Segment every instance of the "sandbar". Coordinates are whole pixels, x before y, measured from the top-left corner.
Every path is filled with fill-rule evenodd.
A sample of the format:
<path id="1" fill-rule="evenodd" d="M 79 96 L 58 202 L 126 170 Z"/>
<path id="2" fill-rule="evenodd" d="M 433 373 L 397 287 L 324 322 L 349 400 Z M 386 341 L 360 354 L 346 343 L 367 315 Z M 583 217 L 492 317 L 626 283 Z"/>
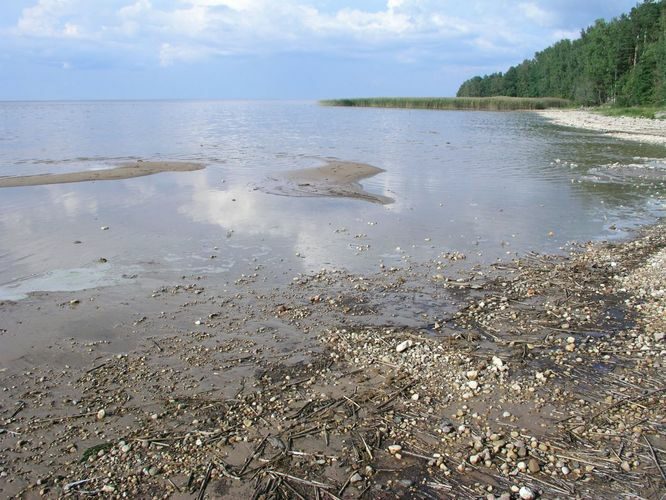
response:
<path id="1" fill-rule="evenodd" d="M 0 177 L 0 188 L 7 187 L 20 187 L 94 181 L 118 180 L 150 175 L 165 172 L 179 172 L 200 170 L 206 167 L 202 164 L 191 162 L 163 161 L 139 161 L 123 163 L 110 169 L 90 170 L 57 174 L 44 174 L 21 176 Z"/>
<path id="2" fill-rule="evenodd" d="M 596 131 L 612 137 L 644 143 L 666 146 L 666 120 L 628 117 L 610 117 L 584 110 L 558 110 L 551 109 L 537 111 L 538 114 L 558 125 Z"/>
<path id="3" fill-rule="evenodd" d="M 282 172 L 269 178 L 267 184 L 259 187 L 262 191 L 272 194 L 287 196 L 315 197 L 320 196 L 353 198 L 387 205 L 395 200 L 389 197 L 365 191 L 358 181 L 385 172 L 383 169 L 363 163 L 335 160 L 327 160 L 323 166 Z"/>

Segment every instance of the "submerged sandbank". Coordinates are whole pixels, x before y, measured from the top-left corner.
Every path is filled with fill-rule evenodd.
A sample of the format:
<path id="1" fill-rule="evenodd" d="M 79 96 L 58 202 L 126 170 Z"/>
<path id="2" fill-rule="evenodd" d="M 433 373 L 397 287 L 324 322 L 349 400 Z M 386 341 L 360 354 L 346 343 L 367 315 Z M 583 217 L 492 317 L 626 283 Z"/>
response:
<path id="1" fill-rule="evenodd" d="M 395 201 L 389 197 L 368 192 L 364 190 L 358 181 L 385 172 L 380 168 L 362 163 L 334 160 L 327 160 L 325 164 L 318 167 L 301 169 L 279 173 L 269 179 L 267 184 L 258 188 L 263 191 L 272 194 L 287 196 L 321 196 L 354 198 L 382 204 L 388 204 Z"/>
<path id="2" fill-rule="evenodd" d="M 610 117 L 583 110 L 556 110 L 550 109 L 537 111 L 537 113 L 558 125 L 591 130 L 603 133 L 607 135 L 621 139 L 666 146 L 666 120 L 654 120 L 645 118 L 623 117 Z"/>
<path id="3" fill-rule="evenodd" d="M 92 181 L 118 180 L 150 175 L 165 172 L 178 172 L 199 170 L 205 168 L 203 164 L 191 162 L 161 161 L 138 161 L 134 162 L 123 163 L 115 167 L 107 169 L 72 172 L 57 174 L 45 174 L 22 176 L 0 177 L 0 187 L 20 187 Z"/>

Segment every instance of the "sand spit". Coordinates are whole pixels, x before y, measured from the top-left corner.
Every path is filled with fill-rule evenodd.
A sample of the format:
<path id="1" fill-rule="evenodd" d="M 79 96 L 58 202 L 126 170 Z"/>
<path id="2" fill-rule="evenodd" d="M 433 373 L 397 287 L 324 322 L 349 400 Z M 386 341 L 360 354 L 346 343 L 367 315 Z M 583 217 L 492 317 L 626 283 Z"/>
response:
<path id="1" fill-rule="evenodd" d="M 99 170 L 94 170 L 56 174 L 44 174 L 24 176 L 0 177 L 0 188 L 7 187 L 21 187 L 93 181 L 118 180 L 150 175 L 165 172 L 179 172 L 200 170 L 206 167 L 202 164 L 190 162 L 160 161 L 138 161 L 125 163 L 112 168 Z"/>
<path id="2" fill-rule="evenodd" d="M 654 120 L 643 118 L 621 117 L 610 117 L 583 110 L 547 110 L 537 111 L 537 113 L 558 125 L 591 130 L 599 132 L 621 139 L 659 145 L 666 145 L 666 120 Z"/>
<path id="3" fill-rule="evenodd" d="M 346 161 L 328 160 L 323 166 L 283 172 L 269 179 L 267 184 L 258 188 L 270 194 L 288 196 L 299 196 L 308 197 L 321 196 L 354 198 L 382 204 L 388 204 L 394 202 L 391 198 L 365 191 L 358 181 L 384 172 L 383 169 L 366 164 Z"/>
<path id="4" fill-rule="evenodd" d="M 664 331 L 666 227 L 659 224 L 622 243 L 584 245 L 567 257 L 529 253 L 517 260 L 470 267 L 460 253 L 443 254 L 432 261 L 360 276 L 334 271 L 299 276 L 285 289 L 262 289 L 261 270 L 228 290 L 202 277 L 191 277 L 130 300 L 123 293 L 116 318 L 112 301 L 101 292 L 47 295 L 18 303 L 0 303 L 0 338 L 4 341 L 51 332 L 62 321 L 64 339 L 45 338 L 25 355 L 2 364 L 0 385 L 0 496 L 48 497 L 96 495 L 111 498 L 454 498 L 530 499 L 539 498 L 661 498 L 666 491 L 664 480 L 666 384 Z M 401 321 L 410 306 L 418 323 Z M 113 325 L 112 335 L 98 334 L 103 325 Z"/>

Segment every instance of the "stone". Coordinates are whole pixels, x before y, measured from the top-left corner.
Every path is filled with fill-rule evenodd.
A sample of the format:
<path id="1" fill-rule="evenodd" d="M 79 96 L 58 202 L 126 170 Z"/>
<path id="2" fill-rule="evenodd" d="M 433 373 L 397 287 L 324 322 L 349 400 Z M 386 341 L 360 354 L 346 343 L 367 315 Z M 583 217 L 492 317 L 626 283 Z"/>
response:
<path id="1" fill-rule="evenodd" d="M 539 463 L 536 459 L 532 458 L 528 461 L 528 468 L 531 473 L 538 473 L 540 470 L 540 465 Z"/>
<path id="2" fill-rule="evenodd" d="M 100 420 L 104 419 L 106 415 L 106 411 L 104 409 L 100 409 L 97 413 L 97 419 Z"/>
<path id="3" fill-rule="evenodd" d="M 520 499 L 525 500 L 531 500 L 535 499 L 535 493 L 529 488 L 525 486 L 521 487 L 519 491 L 519 495 Z"/>
<path id="4" fill-rule="evenodd" d="M 402 450 L 402 447 L 399 445 L 396 444 L 388 446 L 388 449 L 389 453 L 393 454 L 397 453 Z"/>
<path id="5" fill-rule="evenodd" d="M 478 375 L 478 371 L 476 370 L 470 370 L 466 372 L 466 376 L 469 380 L 473 381 L 477 379 Z"/>
<path id="6" fill-rule="evenodd" d="M 353 474 L 350 479 L 350 483 L 355 484 L 353 483 L 357 483 L 363 480 L 363 477 L 357 472 Z"/>
<path id="7" fill-rule="evenodd" d="M 401 353 L 413 346 L 413 341 L 411 340 L 405 340 L 397 345 L 395 350 L 399 353 Z"/>
<path id="8" fill-rule="evenodd" d="M 504 363 L 502 359 L 496 356 L 493 356 L 492 359 L 492 364 L 497 367 L 500 368 L 504 366 Z"/>
<path id="9" fill-rule="evenodd" d="M 475 390 L 480 386 L 476 380 L 470 380 L 467 384 L 470 389 Z"/>

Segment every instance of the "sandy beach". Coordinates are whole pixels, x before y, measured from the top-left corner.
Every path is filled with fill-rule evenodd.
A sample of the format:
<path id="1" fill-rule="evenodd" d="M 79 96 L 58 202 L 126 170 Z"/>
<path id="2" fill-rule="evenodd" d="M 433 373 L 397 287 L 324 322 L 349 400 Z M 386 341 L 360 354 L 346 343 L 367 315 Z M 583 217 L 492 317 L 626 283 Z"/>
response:
<path id="1" fill-rule="evenodd" d="M 609 117 L 585 110 L 552 110 L 537 111 L 538 114 L 550 120 L 557 125 L 591 130 L 621 139 L 659 145 L 666 145 L 666 120 L 654 120 L 643 118 L 621 117 Z"/>
<path id="2" fill-rule="evenodd" d="M 7 187 L 20 187 L 71 183 L 93 181 L 105 181 L 118 180 L 157 174 L 163 172 L 180 172 L 200 170 L 206 167 L 200 163 L 165 161 L 136 161 L 138 162 L 125 163 L 106 169 L 81 171 L 58 174 L 46 174 L 22 176 L 0 177 L 0 188 Z"/>

